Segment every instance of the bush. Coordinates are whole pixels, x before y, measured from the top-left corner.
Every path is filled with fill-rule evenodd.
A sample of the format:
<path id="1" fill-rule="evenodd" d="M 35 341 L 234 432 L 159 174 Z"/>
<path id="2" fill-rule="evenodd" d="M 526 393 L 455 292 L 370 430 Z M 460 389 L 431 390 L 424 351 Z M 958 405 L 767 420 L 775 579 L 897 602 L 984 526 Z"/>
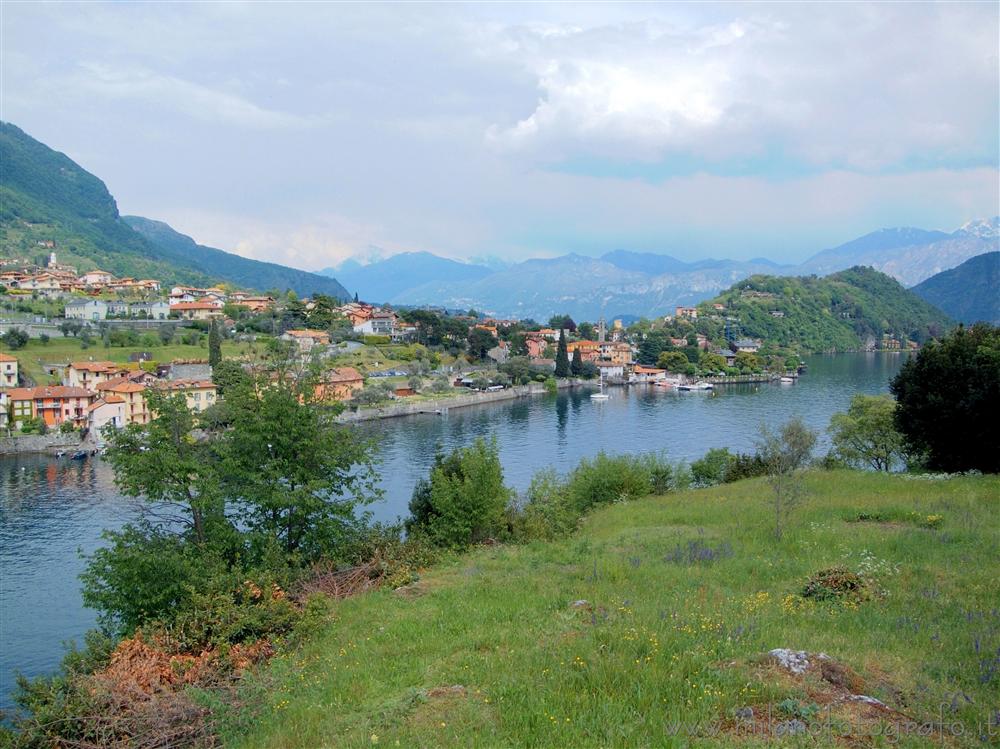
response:
<path id="1" fill-rule="evenodd" d="M 764 457 L 758 454 L 746 454 L 738 453 L 733 456 L 726 469 L 724 476 L 724 483 L 729 483 L 745 479 L 768 475 L 768 465 Z"/>
<path id="2" fill-rule="evenodd" d="M 866 598 L 868 584 L 865 578 L 843 567 L 833 567 L 816 572 L 809 579 L 803 588 L 801 594 L 805 598 L 811 598 L 822 601 L 827 600 L 850 599 L 857 600 Z"/>
<path id="3" fill-rule="evenodd" d="M 675 487 L 678 478 L 683 476 L 682 472 L 676 471 L 662 456 L 653 454 L 610 456 L 602 452 L 591 460 L 583 459 L 569 476 L 567 482 L 567 490 L 570 502 L 581 514 L 597 505 L 637 498 L 656 493 L 664 493 Z"/>
<path id="4" fill-rule="evenodd" d="M 424 534 L 437 546 L 459 548 L 483 541 L 500 533 L 510 493 L 503 483 L 503 474 L 495 440 L 488 442 L 478 438 L 472 446 L 457 449 L 448 456 L 437 455 L 428 480 L 417 484 L 410 505 L 411 515 L 407 527 Z"/>
<path id="5" fill-rule="evenodd" d="M 576 528 L 580 515 L 571 502 L 566 484 L 560 479 L 552 469 L 545 469 L 535 474 L 522 502 L 510 505 L 508 525 L 513 539 L 517 541 L 550 540 L 567 535 Z"/>
<path id="6" fill-rule="evenodd" d="M 0 336 L 0 340 L 11 350 L 15 350 L 23 348 L 29 342 L 29 337 L 28 333 L 18 328 L 10 328 L 7 332 Z"/>
<path id="7" fill-rule="evenodd" d="M 693 462 L 690 468 L 694 483 L 698 486 L 709 486 L 723 483 L 736 457 L 726 448 L 711 449 L 700 459 Z"/>

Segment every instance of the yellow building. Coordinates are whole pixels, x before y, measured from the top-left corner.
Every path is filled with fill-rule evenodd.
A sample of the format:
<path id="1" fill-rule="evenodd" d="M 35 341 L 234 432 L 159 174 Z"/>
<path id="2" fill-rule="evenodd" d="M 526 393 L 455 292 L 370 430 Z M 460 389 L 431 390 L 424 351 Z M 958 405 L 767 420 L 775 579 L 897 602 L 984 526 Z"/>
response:
<path id="1" fill-rule="evenodd" d="M 186 379 L 159 381 L 155 386 L 172 394 L 180 394 L 184 395 L 187 407 L 193 412 L 201 412 L 215 404 L 217 397 L 216 385 L 210 380 Z"/>
<path id="2" fill-rule="evenodd" d="M 147 406 L 145 397 L 146 385 L 130 381 L 126 378 L 119 378 L 97 384 L 97 391 L 103 395 L 113 394 L 122 398 L 125 403 L 125 418 L 127 424 L 138 424 L 143 425 L 150 422 L 150 413 Z"/>

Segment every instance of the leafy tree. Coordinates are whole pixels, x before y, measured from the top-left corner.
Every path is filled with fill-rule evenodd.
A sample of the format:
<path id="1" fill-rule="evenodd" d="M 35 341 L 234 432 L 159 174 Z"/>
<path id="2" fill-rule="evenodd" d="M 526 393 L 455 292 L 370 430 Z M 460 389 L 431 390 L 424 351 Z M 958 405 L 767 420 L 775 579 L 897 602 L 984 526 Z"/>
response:
<path id="1" fill-rule="evenodd" d="M 639 350 L 637 356 L 638 363 L 648 366 L 652 366 L 656 365 L 662 352 L 669 350 L 673 348 L 667 335 L 662 331 L 658 330 L 646 333 L 639 345 Z"/>
<path id="2" fill-rule="evenodd" d="M 577 330 L 577 326 L 573 319 L 568 315 L 555 315 L 549 319 L 549 327 L 556 330 L 568 330 L 573 333 Z"/>
<path id="3" fill-rule="evenodd" d="M 555 361 L 555 377 L 560 378 L 568 377 L 570 374 L 570 364 L 568 356 L 568 351 L 565 332 L 565 329 L 561 329 L 558 342 L 557 353 Z"/>
<path id="4" fill-rule="evenodd" d="M 675 373 L 685 373 L 690 363 L 687 357 L 682 353 L 678 351 L 664 351 L 659 356 L 656 362 L 656 366 L 667 371 Z"/>
<path id="5" fill-rule="evenodd" d="M 850 464 L 867 466 L 877 471 L 890 471 L 895 463 L 903 456 L 903 440 L 895 425 L 896 402 L 888 395 L 870 396 L 857 393 L 852 399 L 847 413 L 835 413 L 831 419 L 829 429 L 837 456 Z"/>
<path id="6" fill-rule="evenodd" d="M 447 456 L 437 455 L 428 480 L 418 483 L 410 504 L 411 517 L 407 521 L 408 528 L 426 534 L 434 544 L 447 547 L 460 548 L 491 538 L 502 530 L 505 510 L 510 498 L 510 490 L 503 484 L 503 474 L 495 439 L 489 442 L 478 438 L 471 446 L 457 449 Z"/>
<path id="7" fill-rule="evenodd" d="M 77 320 L 64 320 L 58 327 L 65 337 L 78 335 L 83 327 L 82 323 Z"/>
<path id="8" fill-rule="evenodd" d="M 579 376 L 584 379 L 594 379 L 600 376 L 600 372 L 599 367 L 593 361 L 584 361 L 581 366 Z"/>
<path id="9" fill-rule="evenodd" d="M 579 337 L 585 340 L 596 340 L 596 335 L 597 335 L 595 327 L 591 322 L 582 322 L 577 327 L 577 333 Z"/>
<path id="10" fill-rule="evenodd" d="M 154 503 L 180 508 L 182 521 L 190 528 L 192 540 L 198 544 L 206 544 L 215 524 L 225 524 L 224 504 L 219 492 L 219 477 L 206 445 L 190 438 L 195 421 L 182 395 L 167 396 L 154 389 L 148 389 L 145 396 L 147 404 L 154 417 L 146 427 L 133 423 L 123 429 L 107 428 L 104 435 L 108 445 L 106 458 L 114 470 L 116 485 L 127 496 L 144 498 Z"/>
<path id="11" fill-rule="evenodd" d="M 721 372 L 725 370 L 727 366 L 725 358 L 720 355 L 705 351 L 699 356 L 698 366 L 703 372 L 710 373 Z"/>
<path id="12" fill-rule="evenodd" d="M 735 458 L 727 448 L 715 448 L 709 450 L 703 457 L 693 462 L 690 467 L 692 478 L 697 485 L 708 486 L 723 483 L 726 479 L 727 473 Z"/>
<path id="13" fill-rule="evenodd" d="M 765 426 L 761 427 L 757 443 L 757 453 L 767 471 L 767 479 L 772 491 L 770 502 L 774 515 L 774 534 L 776 540 L 781 541 L 787 520 L 791 512 L 800 501 L 804 491 L 801 473 L 808 462 L 817 437 L 816 433 L 807 427 L 800 418 L 795 417 L 784 424 L 775 432 Z"/>
<path id="14" fill-rule="evenodd" d="M 467 343 L 469 355 L 475 360 L 483 360 L 487 359 L 487 352 L 497 345 L 496 337 L 489 331 L 482 328 L 472 328 L 468 333 Z"/>
<path id="15" fill-rule="evenodd" d="M 1000 413 L 1000 328 L 983 323 L 968 329 L 960 327 L 939 342 L 931 342 L 906 361 L 889 387 L 899 404 L 895 414 L 895 423 L 911 453 L 921 458 L 929 469 L 954 472 L 974 469 L 991 473 L 1000 472 L 1000 432 L 996 425 L 996 414 Z"/>
<path id="16" fill-rule="evenodd" d="M 213 319 L 211 322 L 208 337 L 208 358 L 210 366 L 215 367 L 222 361 L 222 350 L 221 348 L 222 338 L 217 321 Z"/>
<path id="17" fill-rule="evenodd" d="M 0 341 L 11 350 L 17 350 L 22 348 L 28 343 L 29 339 L 28 333 L 18 328 L 11 328 L 0 337 Z"/>
<path id="18" fill-rule="evenodd" d="M 250 381 L 251 377 L 244 369 L 241 363 L 232 359 L 224 359 L 212 368 L 212 381 L 216 386 L 218 394 L 223 397 L 229 392 L 238 386 L 247 385 Z"/>
<path id="19" fill-rule="evenodd" d="M 354 507 L 372 500 L 377 495 L 373 465 L 373 445 L 335 421 L 337 409 L 320 408 L 313 400 L 314 393 L 310 382 L 294 382 L 281 379 L 276 383 L 263 379 L 238 387 L 227 396 L 233 427 L 225 433 L 220 445 L 222 485 L 240 511 L 241 520 L 250 535 L 265 543 L 274 541 L 285 554 L 304 561 L 317 559 L 323 552 L 335 548 L 358 525 Z"/>
<path id="20" fill-rule="evenodd" d="M 734 366 L 744 374 L 759 373 L 762 368 L 759 358 L 753 353 L 746 351 L 736 353 L 734 360 Z"/>
<path id="21" fill-rule="evenodd" d="M 581 376 L 583 361 L 581 352 L 578 347 L 574 352 L 570 367 L 571 374 L 575 377 Z"/>

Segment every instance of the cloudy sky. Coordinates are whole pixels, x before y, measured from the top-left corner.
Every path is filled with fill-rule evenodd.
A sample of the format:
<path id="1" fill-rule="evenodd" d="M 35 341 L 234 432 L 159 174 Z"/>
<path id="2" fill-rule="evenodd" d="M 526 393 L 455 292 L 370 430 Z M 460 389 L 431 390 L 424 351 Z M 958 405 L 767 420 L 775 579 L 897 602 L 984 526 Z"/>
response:
<path id="1" fill-rule="evenodd" d="M 957 4 L 495 4 L 3 3 L 1 116 L 100 176 L 118 200 L 121 211 L 161 219 L 206 244 L 307 269 L 329 266 L 358 253 L 428 250 L 458 258 L 493 256 L 509 260 L 570 252 L 597 254 L 616 248 L 668 252 L 683 258 L 765 256 L 789 262 L 882 226 L 910 225 L 946 229 L 998 212 L 998 3 Z"/>

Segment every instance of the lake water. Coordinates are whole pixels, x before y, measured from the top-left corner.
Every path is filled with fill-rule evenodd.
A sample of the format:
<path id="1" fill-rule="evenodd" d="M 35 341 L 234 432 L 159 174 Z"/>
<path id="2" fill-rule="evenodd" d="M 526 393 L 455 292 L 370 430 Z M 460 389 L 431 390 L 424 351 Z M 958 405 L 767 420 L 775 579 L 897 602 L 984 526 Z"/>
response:
<path id="1" fill-rule="evenodd" d="M 825 430 L 832 413 L 845 410 L 854 393 L 883 393 L 906 355 L 877 353 L 808 357 L 808 372 L 795 383 L 724 386 L 712 393 L 674 392 L 647 386 L 609 389 L 610 401 L 591 401 L 588 391 L 581 390 L 453 410 L 445 416 L 423 415 L 369 423 L 357 427 L 380 442 L 383 500 L 369 508 L 376 519 L 389 521 L 405 514 L 414 483 L 427 473 L 437 447 L 449 450 L 480 437 L 496 436 L 508 485 L 524 490 L 537 470 L 549 467 L 561 472 L 571 469 L 581 458 L 598 453 L 665 451 L 672 460 L 694 460 L 715 446 L 750 452 L 760 424 L 776 425 L 797 414 L 815 429 Z M 110 468 L 98 459 L 76 461 L 38 456 L 0 458 L 0 707 L 8 707 L 15 671 L 37 676 L 57 667 L 66 641 L 79 638 L 96 620 L 93 612 L 82 607 L 77 578 L 83 567 L 79 552 L 88 553 L 100 546 L 102 529 L 115 528 L 140 517 L 139 506 L 116 493 Z M 817 453 L 825 452 L 829 444 L 823 433 Z"/>

